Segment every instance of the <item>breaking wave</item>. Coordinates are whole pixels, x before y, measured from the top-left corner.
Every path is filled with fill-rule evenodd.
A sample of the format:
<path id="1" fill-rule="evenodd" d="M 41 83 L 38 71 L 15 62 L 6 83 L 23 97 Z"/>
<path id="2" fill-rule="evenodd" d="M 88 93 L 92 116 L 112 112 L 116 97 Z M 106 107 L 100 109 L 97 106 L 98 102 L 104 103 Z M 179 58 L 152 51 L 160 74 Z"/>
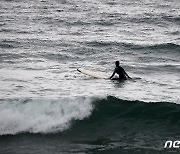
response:
<path id="1" fill-rule="evenodd" d="M 114 128 L 117 132 L 124 130 L 126 128 L 129 132 L 133 126 L 135 132 L 144 131 L 144 128 L 149 128 L 148 132 L 158 131 L 156 132 L 162 131 L 166 132 L 170 130 L 170 125 L 173 130 L 172 134 L 173 133 L 179 133 L 180 120 L 180 107 L 178 104 L 165 102 L 151 102 L 147 103 L 139 101 L 133 101 L 123 100 L 110 96 L 106 98 L 87 98 L 83 97 L 79 98 L 63 98 L 56 100 L 34 100 L 30 99 L 18 100 L 1 100 L 0 107 L 0 134 L 2 135 L 24 133 L 24 132 L 33 133 L 55 133 L 67 131 L 75 129 L 82 130 L 80 129 L 86 128 L 101 129 L 108 130 L 107 132 L 112 132 L 108 129 Z M 89 129 L 84 130 L 89 131 Z"/>

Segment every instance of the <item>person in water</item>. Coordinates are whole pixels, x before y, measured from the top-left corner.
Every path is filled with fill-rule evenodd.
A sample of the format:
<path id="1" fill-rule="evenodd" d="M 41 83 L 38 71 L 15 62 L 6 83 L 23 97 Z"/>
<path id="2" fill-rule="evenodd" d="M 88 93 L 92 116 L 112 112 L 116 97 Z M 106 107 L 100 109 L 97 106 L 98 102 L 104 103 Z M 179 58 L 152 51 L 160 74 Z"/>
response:
<path id="1" fill-rule="evenodd" d="M 116 61 L 115 63 L 116 67 L 113 73 L 110 78 L 111 80 L 112 78 L 115 74 L 116 72 L 119 76 L 119 79 L 122 80 L 126 80 L 127 78 L 131 78 L 129 76 L 121 66 L 119 66 L 119 61 Z"/>

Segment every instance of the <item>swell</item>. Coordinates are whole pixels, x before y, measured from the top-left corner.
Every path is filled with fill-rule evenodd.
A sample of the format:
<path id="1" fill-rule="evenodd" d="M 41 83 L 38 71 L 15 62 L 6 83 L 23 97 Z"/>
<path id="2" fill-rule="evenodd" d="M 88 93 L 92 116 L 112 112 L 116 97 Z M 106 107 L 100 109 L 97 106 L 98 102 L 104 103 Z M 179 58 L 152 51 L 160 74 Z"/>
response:
<path id="1" fill-rule="evenodd" d="M 130 135 L 140 133 L 144 135 L 148 135 L 151 139 L 151 135 L 161 137 L 175 136 L 180 135 L 179 126 L 180 128 L 180 105 L 174 103 L 168 102 L 151 102 L 147 103 L 139 101 L 134 101 L 122 100 L 112 96 L 108 96 L 107 98 L 95 98 L 91 99 L 83 98 L 70 99 L 48 100 L 10 100 L 7 103 L 6 100 L 1 100 L 0 121 L 1 125 L 0 130 L 1 135 L 25 133 L 35 133 L 51 134 L 58 133 L 64 136 L 74 137 L 81 138 L 81 137 L 96 138 L 99 136 L 104 136 L 108 135 L 112 138 L 121 137 L 125 135 Z"/>
<path id="2" fill-rule="evenodd" d="M 90 119 L 94 120 L 96 119 L 107 118 L 117 116 L 115 117 L 125 119 L 144 120 L 150 120 L 157 121 L 155 120 L 166 122 L 166 124 L 176 124 L 180 125 L 180 114 L 179 116 L 180 110 L 180 106 L 179 104 L 164 102 L 151 102 L 147 103 L 139 101 L 134 101 L 122 100 L 112 96 L 108 96 L 107 99 L 98 100 L 94 102 L 95 107 L 94 108 L 93 112 L 91 115 Z"/>
<path id="3" fill-rule="evenodd" d="M 15 41 L 3 40 L 1 41 L 0 42 L 0 48 L 9 48 L 7 49 L 12 48 L 17 48 L 19 46 L 19 42 Z"/>
<path id="4" fill-rule="evenodd" d="M 149 151 L 149 153 L 153 153 L 157 151 L 163 153 L 164 148 L 164 144 L 166 140 L 177 140 L 180 134 L 179 128 L 180 124 L 180 116 L 179 114 L 180 110 L 180 106 L 177 104 L 165 102 L 154 103 L 152 102 L 147 103 L 139 101 L 133 101 L 123 100 L 116 98 L 112 96 L 108 96 L 106 99 L 98 98 L 91 100 L 94 109 L 91 112 L 90 116 L 84 116 L 81 118 L 74 118 L 73 125 L 64 131 L 60 131 L 48 132 L 42 135 L 42 131 L 37 132 L 33 132 L 27 131 L 22 134 L 18 133 L 16 137 L 9 135 L 5 135 L 1 136 L 2 143 L 9 144 L 9 140 L 13 138 L 15 140 L 23 139 L 28 140 L 30 144 L 37 143 L 37 139 L 44 139 L 39 141 L 39 145 L 45 145 L 51 142 L 59 147 L 61 145 L 66 148 L 65 144 L 68 145 L 68 152 L 69 148 L 69 144 L 77 147 L 81 146 L 81 150 L 91 153 L 96 152 L 100 153 L 100 151 L 107 151 L 110 153 L 114 152 L 116 153 L 127 152 L 131 153 L 135 151 L 139 151 L 143 153 Z M 52 103 L 54 104 L 50 103 L 46 108 L 46 112 L 49 114 L 53 114 L 51 109 L 53 104 L 56 106 L 57 102 Z M 22 104 L 28 104 L 30 100 L 25 100 Z M 86 107 L 85 103 L 82 107 L 82 111 Z M 75 106 L 71 106 L 67 105 L 68 109 Z M 35 102 L 35 108 L 40 106 L 36 104 Z M 66 105 L 67 102 L 65 102 L 61 105 Z M 81 112 L 77 111 L 77 116 Z M 71 115 L 71 111 L 67 113 Z M 47 118 L 43 121 L 47 122 Z M 78 102 L 72 102 L 72 104 L 76 103 Z M 57 109 L 57 106 L 54 107 Z"/>
<path id="5" fill-rule="evenodd" d="M 80 121 L 74 121 L 73 127 L 69 130 L 70 132 L 68 136 L 71 135 L 77 134 L 81 136 L 82 131 L 85 136 L 92 135 L 92 138 L 96 138 L 95 135 L 98 137 L 103 136 L 111 136 L 108 138 L 126 138 L 128 141 L 131 138 L 135 138 L 138 140 L 145 140 L 147 137 L 149 141 L 157 139 L 158 140 L 163 140 L 166 138 L 172 138 L 180 135 L 179 126 L 180 128 L 180 107 L 178 104 L 165 102 L 159 102 L 155 103 L 151 102 L 147 103 L 139 101 L 132 101 L 122 100 L 108 95 L 107 99 L 100 99 L 94 102 L 94 109 L 91 114 L 91 116 Z"/>
<path id="6" fill-rule="evenodd" d="M 145 23 L 155 25 L 159 25 L 163 26 L 169 24 L 168 22 L 175 24 L 177 24 L 178 25 L 180 21 L 180 18 L 177 16 L 163 15 L 154 14 L 154 15 L 150 13 L 146 13 L 142 15 L 139 16 L 141 17 L 135 17 L 125 18 L 122 20 L 134 23 Z"/>
<path id="7" fill-rule="evenodd" d="M 135 46 L 134 49 L 146 49 L 157 50 L 162 49 L 175 51 L 179 52 L 180 45 L 172 43 L 164 43 L 160 44 L 149 45 L 145 46 L 147 45 L 143 46 Z"/>
<path id="8" fill-rule="evenodd" d="M 168 43 L 154 44 L 150 44 L 144 45 L 129 43 L 120 42 L 116 42 L 100 41 L 94 41 L 90 42 L 86 42 L 87 47 L 88 46 L 95 47 L 107 47 L 114 46 L 121 47 L 127 49 L 142 50 L 158 50 L 163 49 L 168 50 L 172 49 L 171 50 L 179 52 L 180 45 L 173 43 Z"/>

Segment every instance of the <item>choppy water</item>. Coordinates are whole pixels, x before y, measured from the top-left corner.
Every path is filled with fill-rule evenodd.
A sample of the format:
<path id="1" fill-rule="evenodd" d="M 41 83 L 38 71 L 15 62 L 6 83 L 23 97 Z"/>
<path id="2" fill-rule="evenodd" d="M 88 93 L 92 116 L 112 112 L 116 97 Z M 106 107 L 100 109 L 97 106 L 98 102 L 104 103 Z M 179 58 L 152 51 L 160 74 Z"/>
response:
<path id="1" fill-rule="evenodd" d="M 180 134 L 178 130 L 179 126 L 180 80 L 179 76 L 180 68 L 180 27 L 180 0 L 143 0 L 139 1 L 101 0 L 70 0 L 34 0 L 30 1 L 24 0 L 0 0 L 0 136 L 0 153 L 117 153 L 165 153 L 173 152 L 178 153 L 178 149 L 163 149 L 166 140 L 179 140 Z M 84 75 L 78 72 L 76 68 L 84 68 L 105 76 L 110 77 L 114 69 L 114 63 L 117 59 L 132 79 L 123 82 L 95 79 Z"/>

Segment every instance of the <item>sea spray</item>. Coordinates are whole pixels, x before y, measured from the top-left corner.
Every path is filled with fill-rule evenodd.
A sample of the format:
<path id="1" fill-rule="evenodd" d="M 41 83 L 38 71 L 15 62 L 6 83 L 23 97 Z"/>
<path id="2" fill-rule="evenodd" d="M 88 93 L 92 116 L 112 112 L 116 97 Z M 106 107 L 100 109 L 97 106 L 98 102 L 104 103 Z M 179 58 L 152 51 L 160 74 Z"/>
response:
<path id="1" fill-rule="evenodd" d="M 21 133 L 22 132 L 39 133 L 43 133 L 56 132 L 63 131 L 67 129 L 71 126 L 71 121 L 74 120 L 80 120 L 90 115 L 93 108 L 91 98 L 88 98 L 80 97 L 78 98 L 62 98 L 54 100 L 26 99 L 20 100 L 22 99 L 12 100 L 5 100 L 1 101 L 0 106 L 0 135 L 13 134 Z"/>

